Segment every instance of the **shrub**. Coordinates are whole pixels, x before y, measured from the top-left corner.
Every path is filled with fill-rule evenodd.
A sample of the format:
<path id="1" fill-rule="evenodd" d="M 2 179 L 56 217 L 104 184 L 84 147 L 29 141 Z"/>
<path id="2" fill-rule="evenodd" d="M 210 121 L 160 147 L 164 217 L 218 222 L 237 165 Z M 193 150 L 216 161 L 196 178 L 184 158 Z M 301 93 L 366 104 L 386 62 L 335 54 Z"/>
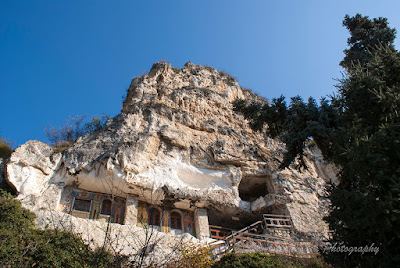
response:
<path id="1" fill-rule="evenodd" d="M 104 128 L 106 124 L 110 117 L 104 114 L 99 117 L 98 116 L 90 117 L 89 121 L 85 122 L 87 116 L 79 115 L 72 117 L 70 116 L 68 120 L 65 121 L 65 124 L 57 129 L 51 125 L 47 128 L 45 128 L 45 134 L 47 138 L 51 143 L 54 146 L 62 148 L 66 147 L 67 148 L 80 137 L 81 137 L 87 134 L 93 133 L 100 130 Z"/>
<path id="2" fill-rule="evenodd" d="M 3 180 L 1 180 L 0 185 L 0 190 L 2 190 L 15 196 L 16 196 L 17 193 L 15 189 L 12 187 L 3 179 Z M 5 177 L 4 173 L 3 175 L 3 178 Z M 0 175 L 1 177 L 1 173 Z"/>
<path id="3" fill-rule="evenodd" d="M 9 158 L 12 152 L 13 152 L 13 148 L 9 142 L 1 137 L 0 138 L 0 158 Z"/>
<path id="4" fill-rule="evenodd" d="M 213 268 L 246 268 L 250 267 L 254 268 L 275 267 L 279 268 L 292 267 L 329 267 L 324 263 L 317 258 L 313 259 L 307 259 L 295 258 L 286 256 L 278 255 L 272 255 L 257 253 L 249 253 L 237 254 L 232 253 L 224 255 L 218 262 L 216 262 Z"/>
<path id="5" fill-rule="evenodd" d="M 180 258 L 175 265 L 171 267 L 204 268 L 212 267 L 214 261 L 211 257 L 211 252 L 210 248 L 202 245 L 192 243 L 188 243 L 183 245 L 179 250 L 181 255 Z"/>
<path id="6" fill-rule="evenodd" d="M 22 207 L 20 202 L 12 197 L 12 195 L 0 189 L 0 261 L 1 267 L 120 267 L 126 260 L 126 256 L 115 256 L 101 249 L 94 251 L 91 250 L 78 235 L 61 230 L 45 229 L 46 230 L 37 229 L 34 224 L 35 214 Z"/>

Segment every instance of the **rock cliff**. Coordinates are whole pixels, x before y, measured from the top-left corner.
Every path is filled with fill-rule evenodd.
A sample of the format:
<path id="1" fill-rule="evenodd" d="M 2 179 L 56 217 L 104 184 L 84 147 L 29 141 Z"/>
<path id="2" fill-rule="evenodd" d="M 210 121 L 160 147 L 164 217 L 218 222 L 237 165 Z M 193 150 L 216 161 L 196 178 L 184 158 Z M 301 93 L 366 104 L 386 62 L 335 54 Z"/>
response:
<path id="1" fill-rule="evenodd" d="M 286 214 L 291 216 L 296 230 L 306 235 L 327 235 L 327 227 L 322 218 L 326 214 L 329 203 L 326 196 L 326 186 L 335 180 L 335 168 L 325 163 L 318 149 L 312 145 L 308 148 L 306 158 L 309 169 L 299 173 L 295 168 L 278 169 L 285 148 L 283 144 L 251 130 L 242 116 L 232 111 L 232 101 L 237 98 L 265 102 L 266 100 L 241 87 L 234 78 L 213 68 L 188 63 L 181 69 L 173 68 L 168 62 L 155 63 L 149 73 L 132 81 L 123 104 L 122 113 L 108 121 L 104 129 L 78 139 L 75 144 L 64 152 L 56 152 L 48 145 L 35 141 L 30 141 L 16 149 L 6 166 L 6 180 L 16 189 L 23 204 L 39 214 L 49 210 L 60 211 L 60 201 L 63 189 L 69 186 L 89 191 L 138 198 L 154 205 L 167 206 L 185 210 L 205 209 L 208 213 L 209 224 L 241 228 L 257 220 L 262 213 Z"/>

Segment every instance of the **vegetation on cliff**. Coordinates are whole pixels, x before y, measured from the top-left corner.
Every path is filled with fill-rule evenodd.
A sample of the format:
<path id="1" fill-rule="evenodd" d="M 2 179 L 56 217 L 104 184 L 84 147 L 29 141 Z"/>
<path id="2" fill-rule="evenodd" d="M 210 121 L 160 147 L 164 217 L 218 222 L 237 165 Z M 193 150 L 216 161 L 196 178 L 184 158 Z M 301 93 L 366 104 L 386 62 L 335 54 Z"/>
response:
<path id="1" fill-rule="evenodd" d="M 58 128 L 51 125 L 45 129 L 45 134 L 47 138 L 53 146 L 62 147 L 66 147 L 70 144 L 74 142 L 79 138 L 87 134 L 93 133 L 104 128 L 110 116 L 104 115 L 91 117 L 87 120 L 86 116 L 80 115 L 75 116 L 71 116 L 66 120 L 64 124 Z"/>
<path id="2" fill-rule="evenodd" d="M 280 255 L 272 255 L 257 253 L 247 253 L 237 254 L 231 253 L 223 256 L 219 261 L 214 264 L 213 268 L 249 268 L 247 267 L 258 268 L 270 267 L 285 268 L 287 267 L 292 268 L 302 268 L 311 267 L 315 268 L 322 267 L 330 267 L 321 260 L 317 258 L 305 259 L 291 257 Z"/>
<path id="3" fill-rule="evenodd" d="M 9 193 L 0 188 L 0 267 L 117 267 L 123 260 L 123 256 L 115 256 L 101 249 L 94 251 L 76 234 L 56 229 L 47 229 L 43 230 L 35 228 L 34 222 L 35 214 L 22 207 L 20 202 Z"/>
<path id="4" fill-rule="evenodd" d="M 9 158 L 13 151 L 13 147 L 11 146 L 10 142 L 6 140 L 1 137 L 0 138 L 0 158 Z"/>
<path id="5" fill-rule="evenodd" d="M 351 36 L 348 40 L 349 48 L 344 51 L 346 56 L 340 64 L 347 72 L 339 81 L 336 94 L 318 103 L 312 97 L 306 103 L 299 97 L 292 98 L 290 104 L 286 104 L 282 96 L 272 101 L 270 105 L 248 104 L 241 100 L 235 101 L 235 109 L 244 114 L 248 118 L 253 129 L 260 130 L 268 123 L 267 134 L 272 137 L 279 137 L 286 144 L 287 152 L 280 167 L 285 168 L 297 159 L 300 167 L 304 167 L 303 154 L 307 142 L 311 139 L 317 144 L 326 159 L 335 164 L 339 169 L 339 185 L 332 187 L 330 198 L 332 204 L 329 216 L 326 218 L 332 232 L 332 243 L 349 247 L 363 247 L 373 245 L 379 247 L 379 253 L 361 253 L 329 252 L 325 259 L 334 264 L 350 267 L 394 267 L 400 263 L 400 235 L 397 229 L 400 224 L 400 153 L 400 54 L 393 46 L 396 31 L 388 26 L 386 18 L 372 19 L 358 15 L 352 17 L 346 16 L 342 24 L 350 31 Z"/>
<path id="6" fill-rule="evenodd" d="M 182 244 L 180 248 L 176 251 L 176 257 L 166 256 L 162 263 L 156 263 L 152 262 L 149 266 L 146 262 L 141 261 L 135 255 L 125 256 L 116 251 L 110 250 L 106 245 L 95 250 L 91 249 L 85 241 L 78 234 L 58 228 L 54 229 L 50 228 L 42 229 L 36 228 L 34 222 L 36 215 L 30 211 L 22 207 L 21 202 L 15 198 L 12 194 L 4 189 L 4 185 L 0 185 L 0 267 L 97 267 L 199 267 L 211 267 L 215 261 L 211 258 L 211 252 L 209 248 L 196 244 Z M 144 247 L 151 245 L 147 241 Z"/>

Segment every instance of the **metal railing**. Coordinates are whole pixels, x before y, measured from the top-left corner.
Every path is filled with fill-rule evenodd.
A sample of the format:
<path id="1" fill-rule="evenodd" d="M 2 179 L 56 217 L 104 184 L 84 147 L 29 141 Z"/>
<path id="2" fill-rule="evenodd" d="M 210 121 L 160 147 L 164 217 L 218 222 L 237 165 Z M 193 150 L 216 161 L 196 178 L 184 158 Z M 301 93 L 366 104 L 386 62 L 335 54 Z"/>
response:
<path id="1" fill-rule="evenodd" d="M 211 225 L 209 226 L 210 230 L 210 237 L 214 239 L 223 240 L 228 236 L 234 232 L 235 230 L 228 228 L 217 226 Z"/>
<path id="2" fill-rule="evenodd" d="M 230 251 L 234 249 L 237 252 L 256 252 L 278 254 L 301 257 L 309 257 L 315 255 L 318 251 L 320 244 L 319 242 L 301 241 L 296 241 L 288 239 L 282 239 L 274 237 L 268 237 L 264 235 L 251 234 L 247 233 L 242 233 L 235 236 L 225 243 L 227 243 L 226 248 Z"/>
<path id="3" fill-rule="evenodd" d="M 287 231 L 290 235 L 293 230 L 293 224 L 290 216 L 286 215 L 264 214 L 263 219 L 237 231 L 233 231 L 232 229 L 229 235 L 225 231 L 230 229 L 217 226 L 210 226 L 210 230 L 214 231 L 214 237 L 217 239 L 224 239 L 224 242 L 214 243 L 214 252 L 217 257 L 233 250 L 240 252 L 257 252 L 279 254 L 301 257 L 309 257 L 313 256 L 318 252 L 318 248 L 322 245 L 322 241 L 311 241 L 297 240 L 291 236 L 287 237 L 277 236 L 277 234 L 286 233 Z"/>

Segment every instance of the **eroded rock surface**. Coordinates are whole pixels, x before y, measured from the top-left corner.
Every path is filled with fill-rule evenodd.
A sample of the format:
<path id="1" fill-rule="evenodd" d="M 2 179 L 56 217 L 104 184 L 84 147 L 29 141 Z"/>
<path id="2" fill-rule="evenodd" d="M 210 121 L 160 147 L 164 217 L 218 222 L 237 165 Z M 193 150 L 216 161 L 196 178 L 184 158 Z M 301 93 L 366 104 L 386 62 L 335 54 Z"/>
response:
<path id="1" fill-rule="evenodd" d="M 55 153 L 52 148 L 40 142 L 30 141 L 20 147 L 13 153 L 7 166 L 7 180 L 20 193 L 19 197 L 24 205 L 37 212 L 46 210 L 46 206 L 57 210 L 58 199 L 64 186 L 71 185 L 90 191 L 127 196 L 145 197 L 153 204 L 168 204 L 181 209 L 206 208 L 210 224 L 242 227 L 259 219 L 262 213 L 289 214 L 297 231 L 309 235 L 327 235 L 327 226 L 322 219 L 329 205 L 326 194 L 326 186 L 335 180 L 335 169 L 325 163 L 318 149 L 312 146 L 308 149 L 306 159 L 309 169 L 300 173 L 295 168 L 278 169 L 284 150 L 283 144 L 251 130 L 242 116 L 232 111 L 232 101 L 239 97 L 251 101 L 265 101 L 264 99 L 240 87 L 234 78 L 213 68 L 188 63 L 181 69 L 172 68 L 170 64 L 162 62 L 154 64 L 149 74 L 133 79 L 124 102 L 121 114 L 109 120 L 104 130 L 82 137 L 69 149 L 61 153 Z"/>

